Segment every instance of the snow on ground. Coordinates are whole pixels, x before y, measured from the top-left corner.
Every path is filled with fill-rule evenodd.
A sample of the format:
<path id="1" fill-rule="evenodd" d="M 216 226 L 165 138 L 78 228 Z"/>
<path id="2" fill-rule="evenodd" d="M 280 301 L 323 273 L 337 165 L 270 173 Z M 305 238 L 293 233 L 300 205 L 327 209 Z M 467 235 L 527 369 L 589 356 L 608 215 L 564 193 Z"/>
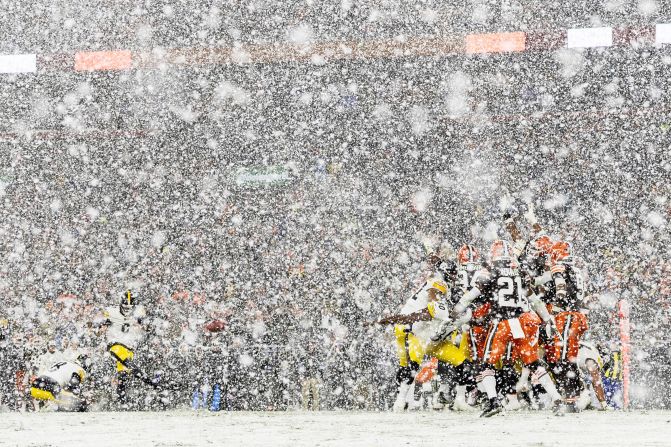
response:
<path id="1" fill-rule="evenodd" d="M 131 446 L 303 446 L 443 446 L 563 446 L 568 445 L 593 446 L 671 446 L 671 411 L 631 412 L 592 412 L 556 417 L 547 412 L 523 413 L 509 413 L 489 419 L 481 419 L 476 414 L 432 413 L 397 414 L 388 412 L 225 412 L 216 413 L 175 412 L 79 413 L 0 413 L 0 446 L 87 446 L 96 447 L 126 445 Z"/>

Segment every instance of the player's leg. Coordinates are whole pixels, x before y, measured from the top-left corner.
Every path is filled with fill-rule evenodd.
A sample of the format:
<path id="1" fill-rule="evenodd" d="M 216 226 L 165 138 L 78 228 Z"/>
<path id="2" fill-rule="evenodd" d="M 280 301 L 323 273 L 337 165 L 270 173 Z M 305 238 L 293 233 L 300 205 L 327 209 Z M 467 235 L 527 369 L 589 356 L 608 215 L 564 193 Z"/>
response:
<path id="1" fill-rule="evenodd" d="M 606 396 L 604 388 L 601 377 L 600 367 L 594 359 L 587 359 L 585 363 L 588 371 L 592 380 L 592 387 L 594 391 L 596 397 L 599 402 L 600 406 L 599 410 L 605 410 L 609 408 L 607 403 Z"/>
<path id="2" fill-rule="evenodd" d="M 475 411 L 474 407 L 468 404 L 467 397 L 467 389 L 475 387 L 475 369 L 470 357 L 470 334 L 467 332 L 463 332 L 459 348 L 460 352 L 464 359 L 456 368 L 457 376 L 457 381 L 455 398 L 452 409 L 456 411 Z"/>
<path id="3" fill-rule="evenodd" d="M 447 362 L 438 359 L 436 373 L 438 384 L 437 390 L 434 394 L 432 401 L 434 411 L 435 410 L 440 410 L 444 409 L 445 405 L 449 405 L 453 402 L 452 394 L 452 390 L 455 386 L 456 380 L 455 376 L 456 372 L 453 365 Z"/>
<path id="4" fill-rule="evenodd" d="M 405 331 L 405 326 L 396 324 L 395 328 L 396 348 L 399 365 L 397 369 L 396 375 L 397 395 L 392 409 L 395 411 L 402 411 L 407 408 L 407 397 L 414 380 L 413 370 L 410 364 L 409 352 L 409 333 Z"/>
<path id="5" fill-rule="evenodd" d="M 497 383 L 497 388 L 500 394 L 505 396 L 506 400 L 505 406 L 506 410 L 518 410 L 522 407 L 517 396 L 516 386 L 520 375 L 516 369 L 514 363 L 512 356 L 506 358 L 500 369 L 497 369 L 496 373 Z"/>
<path id="6" fill-rule="evenodd" d="M 125 405 L 127 402 L 127 395 L 128 383 L 130 379 L 130 362 L 133 360 L 134 352 L 124 345 L 115 343 L 108 346 L 108 351 L 114 360 L 116 360 L 116 375 L 115 379 L 116 385 L 116 392 L 117 400 L 121 405 Z"/>
<path id="7" fill-rule="evenodd" d="M 490 329 L 488 333 L 483 359 L 485 366 L 478 377 L 487 395 L 488 401 L 481 415 L 483 417 L 490 417 L 502 411 L 503 408 L 498 399 L 494 366 L 504 357 L 508 344 L 512 339 L 512 335 L 507 320 L 500 321 L 494 320 L 490 325 Z"/>
<path id="8" fill-rule="evenodd" d="M 417 337 L 414 334 L 410 333 L 407 340 L 408 350 L 408 364 L 411 377 L 406 397 L 407 408 L 410 410 L 417 410 L 421 405 L 421 395 L 420 393 L 421 387 L 417 387 L 416 381 L 415 379 L 427 355 L 427 346 Z"/>
<path id="9" fill-rule="evenodd" d="M 439 373 L 441 364 L 451 372 L 450 376 L 455 386 L 455 399 L 452 409 L 459 411 L 465 411 L 474 410 L 466 402 L 466 390 L 468 385 L 472 383 L 472 369 L 468 360 L 469 356 L 469 342 L 466 334 L 454 334 L 450 339 L 438 345 L 431 353 L 439 360 Z"/>
<path id="10" fill-rule="evenodd" d="M 558 363 L 555 369 L 557 373 L 556 377 L 560 393 L 562 394 L 566 401 L 568 411 L 578 411 L 579 409 L 576 403 L 578 397 L 584 388 L 576 361 L 578 357 L 580 345 L 579 346 L 580 339 L 588 327 L 586 318 L 582 313 L 576 312 L 562 312 L 557 317 L 558 323 L 558 329 L 563 336 L 557 350 L 558 358 Z"/>
<path id="11" fill-rule="evenodd" d="M 411 333 L 405 333 L 403 341 L 405 356 L 399 356 L 399 368 L 396 374 L 396 380 L 398 387 L 398 393 L 394 402 L 394 411 L 401 411 L 407 408 L 414 407 L 417 405 L 415 397 L 415 377 L 424 358 L 425 348 L 421 341 Z"/>
<path id="12" fill-rule="evenodd" d="M 481 377 L 481 373 L 485 368 L 483 361 L 484 355 L 488 332 L 488 327 L 484 326 L 473 326 L 469 331 L 470 354 L 471 358 L 471 371 L 476 389 L 480 396 L 484 395 L 485 391 L 481 381 L 477 377 Z"/>
<path id="13" fill-rule="evenodd" d="M 109 351 L 112 356 L 117 362 L 116 367 L 119 374 L 124 373 L 129 374 L 141 380 L 145 383 L 157 387 L 158 381 L 151 378 L 136 364 L 134 353 L 130 348 L 122 344 L 115 343 L 109 346 Z"/>
<path id="14" fill-rule="evenodd" d="M 32 397 L 38 401 L 55 401 L 60 393 L 61 391 L 61 387 L 54 380 L 44 376 L 40 376 L 31 383 L 30 394 Z"/>
<path id="15" fill-rule="evenodd" d="M 524 338 L 515 339 L 516 348 L 523 363 L 529 368 L 532 379 L 532 385 L 540 384 L 552 400 L 554 412 L 558 414 L 563 410 L 561 407 L 562 399 L 546 367 L 540 360 L 538 354 L 538 335 L 540 323 L 540 318 L 534 314 L 530 313 L 525 313 L 519 319 L 522 330 L 524 333 Z"/>

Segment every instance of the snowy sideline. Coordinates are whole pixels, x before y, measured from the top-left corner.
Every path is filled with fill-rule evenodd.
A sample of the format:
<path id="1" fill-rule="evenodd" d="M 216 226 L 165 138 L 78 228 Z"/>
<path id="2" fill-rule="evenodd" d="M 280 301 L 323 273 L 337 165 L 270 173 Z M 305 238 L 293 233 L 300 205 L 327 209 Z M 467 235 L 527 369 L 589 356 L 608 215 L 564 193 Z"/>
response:
<path id="1" fill-rule="evenodd" d="M 398 414 L 387 412 L 242 412 L 198 413 L 187 411 L 168 412 L 86 413 L 0 413 L 0 446 L 91 446 L 96 447 L 121 445 L 136 446 L 293 446 L 379 446 L 390 447 L 400 445 L 425 446 L 516 446 L 549 446 L 572 445 L 597 446 L 671 446 L 671 411 L 629 412 L 587 412 L 557 417 L 548 412 L 510 413 L 483 420 L 475 414 L 433 413 Z"/>

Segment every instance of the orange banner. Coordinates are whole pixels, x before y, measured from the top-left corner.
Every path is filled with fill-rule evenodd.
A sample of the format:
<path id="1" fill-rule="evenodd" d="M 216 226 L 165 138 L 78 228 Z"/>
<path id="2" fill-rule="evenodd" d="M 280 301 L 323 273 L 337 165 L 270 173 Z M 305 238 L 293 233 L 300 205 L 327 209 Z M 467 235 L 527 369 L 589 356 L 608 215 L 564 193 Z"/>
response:
<path id="1" fill-rule="evenodd" d="M 79 52 L 75 54 L 75 71 L 116 70 L 122 70 L 131 68 L 132 59 L 132 55 L 130 51 L 124 50 L 118 51 L 84 52 Z"/>
<path id="2" fill-rule="evenodd" d="M 477 34 L 466 35 L 466 52 L 471 54 L 476 53 L 490 53 L 513 52 L 520 52 L 525 50 L 526 36 L 525 32 L 513 32 L 509 33 Z"/>

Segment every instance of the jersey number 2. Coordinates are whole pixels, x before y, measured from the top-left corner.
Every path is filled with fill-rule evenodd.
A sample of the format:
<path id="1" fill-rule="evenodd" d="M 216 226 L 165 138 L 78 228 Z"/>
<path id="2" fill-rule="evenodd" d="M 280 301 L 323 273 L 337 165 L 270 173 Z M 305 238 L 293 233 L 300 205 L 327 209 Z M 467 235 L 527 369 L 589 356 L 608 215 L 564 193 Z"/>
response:
<path id="1" fill-rule="evenodd" d="M 497 283 L 499 287 L 498 296 L 498 304 L 503 307 L 521 307 L 520 300 L 523 291 L 520 277 L 516 276 L 514 279 L 510 277 L 499 277 Z"/>

